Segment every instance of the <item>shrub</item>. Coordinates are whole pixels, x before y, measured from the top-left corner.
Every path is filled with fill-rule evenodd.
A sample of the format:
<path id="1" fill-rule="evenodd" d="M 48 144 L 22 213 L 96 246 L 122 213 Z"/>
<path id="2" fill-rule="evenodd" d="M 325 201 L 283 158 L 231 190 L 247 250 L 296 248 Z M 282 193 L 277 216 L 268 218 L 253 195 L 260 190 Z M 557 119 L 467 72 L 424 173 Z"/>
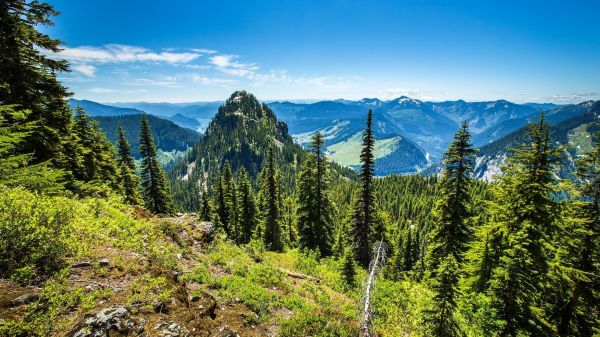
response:
<path id="1" fill-rule="evenodd" d="M 71 200 L 61 197 L 51 197 L 31 192 L 21 188 L 10 189 L 5 187 L 0 187 L 0 276 L 13 278 L 23 283 L 28 283 L 36 274 L 43 275 L 48 275 L 57 270 L 63 265 L 64 257 L 72 251 L 71 239 L 70 234 L 72 230 L 73 210 L 74 206 Z"/>

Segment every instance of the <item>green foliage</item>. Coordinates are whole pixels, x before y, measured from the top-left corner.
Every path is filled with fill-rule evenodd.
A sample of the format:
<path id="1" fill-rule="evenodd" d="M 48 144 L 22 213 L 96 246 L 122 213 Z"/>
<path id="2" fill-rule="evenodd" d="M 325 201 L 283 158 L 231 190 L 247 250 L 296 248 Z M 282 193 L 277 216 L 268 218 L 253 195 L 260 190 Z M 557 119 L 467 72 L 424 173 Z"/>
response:
<path id="1" fill-rule="evenodd" d="M 94 119 L 98 121 L 101 129 L 105 132 L 108 139 L 115 145 L 119 145 L 119 127 L 124 129 L 126 136 L 126 140 L 131 146 L 131 155 L 136 159 L 141 159 L 140 145 L 139 141 L 140 137 L 140 126 L 142 118 L 146 118 L 150 127 L 151 133 L 153 138 L 158 145 L 159 149 L 165 152 L 177 151 L 183 153 L 201 138 L 200 134 L 192 130 L 181 127 L 170 121 L 150 115 L 143 115 L 128 115 L 99 117 L 95 116 Z"/>
<path id="2" fill-rule="evenodd" d="M 323 146 L 324 142 L 321 133 L 317 132 L 313 137 L 311 142 L 312 152 L 312 156 L 303 163 L 302 169 L 298 177 L 298 200 L 297 223 L 300 247 L 311 249 L 319 249 L 321 256 L 328 256 L 332 254 L 333 236 L 332 211 L 332 203 L 329 196 L 329 182 L 327 162 L 323 150 Z"/>
<path id="3" fill-rule="evenodd" d="M 125 202 L 135 205 L 142 205 L 142 198 L 139 189 L 139 179 L 135 173 L 136 169 L 134 160 L 130 153 L 131 149 L 125 135 L 125 131 L 120 125 L 118 128 L 118 154 L 117 163 L 119 170 L 118 182 L 121 187 L 125 198 Z"/>
<path id="4" fill-rule="evenodd" d="M 32 154 L 23 153 L 23 148 L 28 137 L 36 130 L 37 121 L 28 121 L 28 117 L 32 114 L 30 110 L 22 110 L 16 111 L 14 106 L 0 106 L 0 175 L 2 183 L 9 186 L 22 186 L 32 190 L 52 192 L 56 193 L 63 189 L 64 171 L 51 168 L 48 162 L 41 163 L 32 165 Z"/>
<path id="5" fill-rule="evenodd" d="M 27 311 L 22 319 L 15 321 L 0 321 L 0 335 L 21 337 L 30 336 L 48 336 L 55 330 L 67 323 L 66 314 L 75 311 L 85 311 L 95 308 L 97 300 L 107 297 L 110 293 L 110 289 L 88 292 L 82 287 L 72 287 L 68 282 L 69 269 L 65 269 L 59 273 L 56 279 L 48 281 L 44 286 L 37 301 L 30 305 Z"/>
<path id="6" fill-rule="evenodd" d="M 141 118 L 140 145 L 140 151 L 142 155 L 141 176 L 141 181 L 145 206 L 152 212 L 162 214 L 170 214 L 173 210 L 173 204 L 170 186 L 162 167 L 158 162 L 156 155 L 156 147 L 153 140 L 148 122 L 146 118 Z"/>
<path id="7" fill-rule="evenodd" d="M 266 164 L 261 174 L 260 190 L 259 195 L 259 205 L 261 226 L 259 228 L 263 229 L 262 238 L 268 250 L 283 252 L 283 247 L 281 223 L 281 195 L 279 181 L 280 174 L 275 165 L 273 154 L 273 148 L 270 148 L 267 157 Z"/>
<path id="8" fill-rule="evenodd" d="M 21 188 L 11 189 L 0 186 L 0 275 L 5 278 L 10 276 L 23 283 L 27 283 L 32 280 L 35 275 L 47 275 L 57 270 L 63 265 L 64 257 L 72 251 L 71 239 L 74 213 L 71 207 L 72 203 L 69 199 L 60 197 L 47 197 L 37 194 L 30 193 Z"/>
<path id="9" fill-rule="evenodd" d="M 363 144 L 360 157 L 362 165 L 360 178 L 362 183 L 360 192 L 353 209 L 352 228 L 351 227 L 355 250 L 355 255 L 360 265 L 365 268 L 369 265 L 371 258 L 371 246 L 377 240 L 372 236 L 373 227 L 375 220 L 375 204 L 373 192 L 374 158 L 373 152 L 375 139 L 372 130 L 372 112 L 370 109 L 367 116 L 366 128 L 363 137 Z"/>

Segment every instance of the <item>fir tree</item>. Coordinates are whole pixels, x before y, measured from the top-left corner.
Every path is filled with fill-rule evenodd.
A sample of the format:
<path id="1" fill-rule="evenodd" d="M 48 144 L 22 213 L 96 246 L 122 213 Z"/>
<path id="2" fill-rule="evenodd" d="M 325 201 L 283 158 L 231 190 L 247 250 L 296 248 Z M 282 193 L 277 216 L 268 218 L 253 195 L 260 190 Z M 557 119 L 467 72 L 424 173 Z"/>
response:
<path id="1" fill-rule="evenodd" d="M 254 191 L 247 172 L 243 166 L 240 170 L 238 180 L 238 189 L 237 196 L 239 208 L 238 210 L 240 234 L 238 239 L 239 243 L 246 243 L 250 242 L 252 234 L 255 228 L 257 215 L 256 214 L 256 204 L 254 195 Z"/>
<path id="2" fill-rule="evenodd" d="M 312 156 L 305 162 L 298 178 L 298 225 L 300 246 L 304 248 L 313 249 L 319 249 L 321 256 L 328 256 L 332 254 L 333 236 L 332 221 L 331 216 L 332 208 L 328 193 L 327 163 L 322 149 L 324 142 L 321 133 L 317 132 L 313 137 L 311 143 Z"/>
<path id="3" fill-rule="evenodd" d="M 237 192 L 236 186 L 231 167 L 228 161 L 225 161 L 222 177 L 222 189 L 224 206 L 225 208 L 223 213 L 225 218 L 221 220 L 225 223 L 225 228 L 229 237 L 235 242 L 237 243 L 238 239 L 241 234 L 238 225 L 238 217 Z"/>
<path id="4" fill-rule="evenodd" d="M 30 161 L 32 154 L 20 153 L 20 149 L 26 141 L 27 138 L 36 127 L 36 122 L 27 122 L 27 118 L 30 113 L 28 110 L 20 111 L 15 111 L 13 106 L 0 106 L 0 183 L 10 186 L 23 186 L 30 189 L 38 191 L 44 191 L 47 193 L 55 193 L 62 190 L 64 183 L 62 182 L 64 175 L 64 171 L 49 168 L 45 163 L 31 165 Z"/>
<path id="5" fill-rule="evenodd" d="M 211 209 L 209 201 L 208 190 L 207 192 L 204 188 L 200 193 L 201 193 L 200 197 L 200 201 L 201 205 L 199 213 L 200 220 L 205 221 L 210 221 L 211 219 Z"/>
<path id="6" fill-rule="evenodd" d="M 266 248 L 272 251 L 283 251 L 283 244 L 281 235 L 280 212 L 280 208 L 279 175 L 275 166 L 273 150 L 271 146 L 267 153 L 266 164 L 263 170 L 260 195 L 261 219 L 261 229 L 264 231 L 262 237 L 265 244 Z"/>
<path id="7" fill-rule="evenodd" d="M 554 315 L 558 317 L 557 324 L 557 330 L 560 336 L 569 336 L 573 335 L 586 336 L 592 335 L 594 330 L 600 331 L 600 322 L 594 319 L 600 312 L 600 295 L 592 289 L 597 289 L 600 285 L 600 276 L 599 265 L 595 262 L 600 260 L 600 136 L 599 132 L 595 137 L 592 150 L 577 160 L 577 176 L 580 181 L 581 200 L 571 202 L 571 207 L 566 209 L 567 217 L 575 218 L 570 221 L 566 221 L 566 225 L 560 236 L 561 248 L 558 252 L 559 272 L 554 290 L 561 290 L 556 292 L 557 302 Z"/>
<path id="8" fill-rule="evenodd" d="M 80 167 L 73 168 L 73 172 L 76 178 L 89 184 L 81 189 L 87 189 L 92 187 L 93 191 L 105 183 L 112 188 L 117 187 L 116 183 L 117 171 L 117 166 L 114 159 L 115 155 L 113 146 L 100 129 L 96 121 L 92 120 L 82 108 L 78 106 L 75 111 L 74 126 L 73 130 L 76 134 L 82 150 L 82 155 L 83 161 Z"/>
<path id="9" fill-rule="evenodd" d="M 60 42 L 39 31 L 37 27 L 52 25 L 52 17 L 58 14 L 51 6 L 44 2 L 20 0 L 7 0 L 0 2 L 0 104 L 18 106 L 18 110 L 26 109 L 30 111 L 24 122 L 35 122 L 31 131 L 27 136 L 26 142 L 19 146 L 19 154 L 29 154 L 28 164 L 35 164 L 51 160 L 53 166 L 64 167 L 66 162 L 59 163 L 56 159 L 61 158 L 71 160 L 75 159 L 59 155 L 63 151 L 62 146 L 70 135 L 71 110 L 68 106 L 65 98 L 70 95 L 67 90 L 56 78 L 56 73 L 69 70 L 65 60 L 56 60 L 46 55 L 60 51 Z"/>
<path id="10" fill-rule="evenodd" d="M 346 286 L 352 289 L 355 285 L 356 279 L 355 281 L 356 275 L 356 266 L 354 258 L 354 254 L 352 250 L 348 248 L 344 249 L 341 272 L 342 278 Z"/>
<path id="11" fill-rule="evenodd" d="M 140 205 L 143 203 L 139 189 L 139 179 L 135 172 L 135 163 L 134 158 L 130 155 L 131 149 L 126 137 L 123 128 L 119 124 L 118 131 L 118 151 L 117 164 L 119 168 L 119 183 L 123 191 L 125 202 L 135 205 Z"/>
<path id="12" fill-rule="evenodd" d="M 371 245 L 374 241 L 372 237 L 373 236 L 372 229 L 375 221 L 373 185 L 372 181 L 374 173 L 374 155 L 373 153 L 375 140 L 372 131 L 372 111 L 369 110 L 367 118 L 366 128 L 363 135 L 363 143 L 360 158 L 362 165 L 360 177 L 361 181 L 361 187 L 359 196 L 354 206 L 353 215 L 352 231 L 356 256 L 360 265 L 366 268 L 369 265 L 371 257 Z"/>
<path id="13" fill-rule="evenodd" d="M 437 277 L 431 280 L 431 288 L 434 294 L 430 308 L 424 312 L 424 320 L 426 324 L 428 332 L 433 336 L 445 337 L 462 336 L 462 335 L 454 317 L 454 311 L 456 307 L 455 296 L 458 279 L 459 267 L 454 255 L 448 254 L 441 259 L 436 272 Z"/>
<path id="14" fill-rule="evenodd" d="M 172 198 L 168 181 L 161 165 L 160 165 L 156 156 L 156 149 L 147 119 L 145 117 L 141 120 L 140 143 L 140 152 L 142 157 L 141 172 L 141 181 L 145 206 L 154 213 L 161 214 L 169 214 L 173 212 Z"/>
<path id="15" fill-rule="evenodd" d="M 471 180 L 474 162 L 475 150 L 471 147 L 468 126 L 465 120 L 458 131 L 454 136 L 454 140 L 450 145 L 444 156 L 444 169 L 441 184 L 441 199 L 436 206 L 435 215 L 435 224 L 429 241 L 428 268 L 433 272 L 437 269 L 439 262 L 447 256 L 452 255 L 457 262 L 461 262 L 465 247 L 470 237 L 470 233 L 467 221 L 470 215 L 469 209 Z"/>
<path id="16" fill-rule="evenodd" d="M 490 278 L 487 291 L 500 318 L 506 322 L 502 335 L 513 336 L 526 332 L 536 335 L 550 334 L 546 316 L 542 308 L 544 304 L 540 295 L 546 282 L 549 261 L 552 257 L 546 247 L 551 245 L 552 235 L 556 230 L 557 204 L 553 195 L 556 189 L 556 182 L 554 176 L 554 165 L 558 159 L 558 150 L 553 147 L 549 139 L 549 127 L 542 115 L 539 122 L 529 127 L 530 141 L 521 145 L 503 168 L 504 172 L 494 192 L 494 203 L 491 208 L 494 229 L 486 232 L 501 236 L 490 240 L 502 242 L 498 249 L 497 265 L 491 267 L 481 266 L 482 269 L 490 268 Z"/>

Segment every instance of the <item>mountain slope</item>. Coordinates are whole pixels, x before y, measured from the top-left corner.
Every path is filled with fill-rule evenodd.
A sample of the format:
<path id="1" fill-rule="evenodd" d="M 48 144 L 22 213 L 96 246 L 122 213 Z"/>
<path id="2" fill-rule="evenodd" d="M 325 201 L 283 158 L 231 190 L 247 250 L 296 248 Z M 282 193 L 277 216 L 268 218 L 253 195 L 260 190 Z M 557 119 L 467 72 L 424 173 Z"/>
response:
<path id="1" fill-rule="evenodd" d="M 89 115 L 94 117 L 99 116 L 117 116 L 139 114 L 145 114 L 145 112 L 141 110 L 133 108 L 123 107 L 118 107 L 99 103 L 87 100 L 83 100 L 69 99 L 69 103 L 72 109 L 74 109 L 78 106 L 81 106 L 87 113 Z"/>
<path id="2" fill-rule="evenodd" d="M 247 170 L 250 176 L 255 179 L 263 165 L 268 149 L 273 147 L 275 160 L 282 174 L 282 185 L 284 189 L 293 188 L 298 165 L 307 155 L 300 145 L 294 143 L 285 123 L 277 119 L 274 112 L 265 104 L 260 102 L 252 95 L 244 91 L 235 91 L 218 110 L 216 115 L 209 125 L 203 138 L 193 146 L 192 150 L 183 158 L 173 166 L 169 173 L 175 195 L 175 200 L 183 209 L 196 210 L 199 206 L 199 198 L 200 186 L 211 186 L 226 161 L 230 163 L 232 170 L 236 172 L 243 167 Z"/>
<path id="3" fill-rule="evenodd" d="M 473 143 L 477 146 L 483 146 L 501 138 L 513 132 L 538 119 L 539 117 L 540 111 L 533 112 L 535 113 L 518 118 L 506 120 L 487 129 L 483 132 L 473 137 Z M 593 104 L 592 100 L 578 104 L 561 106 L 557 108 L 546 111 L 544 113 L 547 119 L 550 124 L 556 124 L 578 115 L 586 111 Z"/>
<path id="4" fill-rule="evenodd" d="M 560 167 L 560 176 L 564 178 L 571 178 L 574 168 L 574 159 L 584 151 L 589 150 L 594 133 L 599 130 L 598 124 L 600 121 L 600 101 L 594 102 L 587 102 L 577 105 L 580 108 L 585 108 L 584 112 L 566 119 L 558 118 L 559 123 L 554 123 L 549 113 L 548 120 L 551 125 L 551 140 L 561 146 L 565 146 L 563 153 L 564 158 Z M 501 171 L 500 167 L 507 157 L 511 155 L 511 149 L 528 140 L 527 130 L 526 126 L 522 128 L 507 135 L 481 148 L 478 154 L 475 169 L 475 174 L 477 178 L 488 180 Z M 570 108 L 571 109 L 567 110 L 571 112 L 575 110 Z"/>
<path id="5" fill-rule="evenodd" d="M 104 131 L 111 142 L 115 145 L 118 139 L 117 130 L 118 126 L 122 125 L 125 131 L 127 139 L 132 147 L 132 154 L 136 159 L 140 159 L 139 144 L 139 138 L 141 118 L 145 116 L 148 120 L 153 137 L 159 151 L 159 156 L 163 164 L 168 164 L 172 162 L 177 158 L 181 157 L 185 152 L 189 148 L 201 138 L 200 134 L 192 130 L 181 127 L 170 121 L 150 115 L 135 114 L 133 115 L 98 117 L 92 117 L 99 122 L 100 128 Z"/>

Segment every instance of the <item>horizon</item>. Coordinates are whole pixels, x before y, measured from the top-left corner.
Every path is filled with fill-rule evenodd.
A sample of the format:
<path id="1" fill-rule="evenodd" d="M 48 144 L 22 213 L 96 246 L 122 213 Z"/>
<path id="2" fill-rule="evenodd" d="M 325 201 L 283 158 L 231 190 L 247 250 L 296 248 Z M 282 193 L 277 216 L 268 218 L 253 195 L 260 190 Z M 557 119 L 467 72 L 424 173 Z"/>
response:
<path id="1" fill-rule="evenodd" d="M 60 74 L 60 79 L 75 93 L 74 97 L 101 102 L 167 102 L 172 103 L 218 101 L 234 90 L 244 88 L 265 101 L 359 99 L 366 97 L 385 99 L 406 96 L 424 101 L 490 101 L 502 99 L 517 103 L 573 103 L 600 98 L 600 67 L 596 67 L 600 54 L 600 26 L 594 24 L 600 3 L 582 0 L 567 4 L 555 1 L 485 3 L 468 1 L 457 4 L 439 0 L 424 2 L 400 2 L 384 1 L 373 4 L 344 1 L 296 3 L 260 2 L 197 3 L 189 1 L 142 6 L 112 1 L 97 3 L 65 0 L 51 3 L 61 14 L 54 19 L 55 27 L 41 27 L 42 31 L 62 41 L 64 51 L 57 56 L 70 60 L 72 73 Z"/>

